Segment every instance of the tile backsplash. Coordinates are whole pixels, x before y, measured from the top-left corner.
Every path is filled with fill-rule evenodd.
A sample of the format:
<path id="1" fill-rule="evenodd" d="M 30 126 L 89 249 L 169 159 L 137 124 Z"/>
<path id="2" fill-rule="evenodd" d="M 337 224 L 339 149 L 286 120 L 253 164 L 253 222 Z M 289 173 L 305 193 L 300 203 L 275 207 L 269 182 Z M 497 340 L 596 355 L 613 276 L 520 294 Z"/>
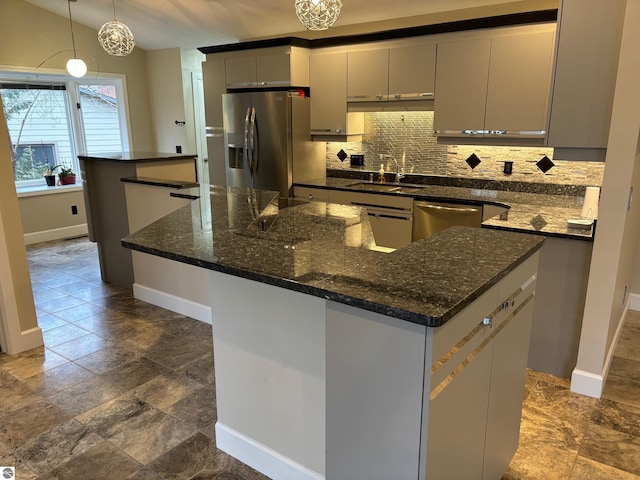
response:
<path id="1" fill-rule="evenodd" d="M 499 147 L 438 144 L 433 133 L 433 112 L 369 112 L 364 114 L 364 134 L 361 142 L 327 142 L 327 169 L 351 169 L 348 156 L 342 163 L 337 156 L 341 149 L 348 154 L 364 154 L 366 164 L 358 169 L 378 171 L 380 166 L 379 154 L 390 155 L 402 164 L 404 158 L 404 168 L 406 173 L 525 182 L 601 186 L 605 163 L 598 162 L 562 161 L 553 159 L 553 148 L 539 147 Z M 544 174 L 535 164 L 546 155 L 555 165 Z M 481 162 L 473 170 L 466 161 L 474 152 Z M 395 163 L 386 157 L 383 162 L 387 171 L 395 171 Z M 513 162 L 511 174 L 504 174 L 505 162 Z"/>

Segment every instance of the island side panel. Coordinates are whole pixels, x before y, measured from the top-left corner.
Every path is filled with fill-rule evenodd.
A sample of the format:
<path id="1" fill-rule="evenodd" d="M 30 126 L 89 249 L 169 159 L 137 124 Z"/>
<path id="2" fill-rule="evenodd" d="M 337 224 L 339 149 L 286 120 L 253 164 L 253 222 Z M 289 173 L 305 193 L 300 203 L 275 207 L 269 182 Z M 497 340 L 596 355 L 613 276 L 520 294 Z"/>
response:
<path id="1" fill-rule="evenodd" d="M 326 342 L 327 380 L 327 436 L 326 479 L 331 480 L 417 480 L 420 452 L 421 415 L 423 396 L 426 327 L 394 318 L 333 302 L 327 302 Z"/>
<path id="2" fill-rule="evenodd" d="M 273 286 L 217 272 L 211 272 L 211 297 L 218 419 L 216 425 L 217 447 L 275 479 L 324 479 L 325 469 L 325 300 Z"/>
<path id="3" fill-rule="evenodd" d="M 101 274 L 103 280 L 128 288 L 133 284 L 133 272 L 131 250 L 122 247 L 120 240 L 129 233 L 126 200 L 121 178 L 135 175 L 135 164 L 131 162 L 110 162 L 94 160 L 83 160 L 81 157 L 80 161 L 90 240 L 97 243 Z"/>
<path id="4" fill-rule="evenodd" d="M 593 243 L 576 240 L 549 237 L 540 251 L 540 261 L 537 291 L 538 301 L 535 302 L 528 365 L 531 369 L 568 379 L 576 365 L 591 259 Z"/>

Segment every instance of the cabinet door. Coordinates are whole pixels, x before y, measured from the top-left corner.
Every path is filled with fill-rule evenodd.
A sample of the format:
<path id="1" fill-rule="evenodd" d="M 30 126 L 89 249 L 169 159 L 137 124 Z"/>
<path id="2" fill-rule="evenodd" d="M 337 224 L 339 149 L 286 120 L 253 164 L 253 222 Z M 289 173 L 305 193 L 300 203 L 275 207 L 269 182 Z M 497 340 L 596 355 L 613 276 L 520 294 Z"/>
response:
<path id="1" fill-rule="evenodd" d="M 257 72 L 256 65 L 256 56 L 250 56 L 248 57 L 235 57 L 225 59 L 225 63 L 226 83 L 227 87 L 232 88 L 246 87 L 255 85 Z"/>
<path id="2" fill-rule="evenodd" d="M 554 31 L 543 32 L 493 38 L 491 44 L 491 54 L 484 129 L 490 131 L 486 134 L 490 136 L 496 135 L 510 137 L 543 138 L 546 130 L 552 67 Z"/>
<path id="3" fill-rule="evenodd" d="M 489 342 L 459 373 L 444 390 L 430 402 L 426 468 L 426 480 L 446 480 L 479 479 L 483 468 L 487 409 L 491 379 L 491 369 L 493 342 Z"/>
<path id="4" fill-rule="evenodd" d="M 375 50 L 352 52 L 348 52 L 347 83 L 347 100 L 350 102 L 369 101 L 383 101 L 387 100 L 388 94 L 388 49 Z"/>
<path id="5" fill-rule="evenodd" d="M 433 99 L 434 95 L 436 59 L 436 43 L 430 44 L 391 48 L 389 52 L 389 100 L 418 100 Z"/>
<path id="6" fill-rule="evenodd" d="M 489 67 L 491 40 L 487 39 L 474 39 L 443 43 L 437 44 L 437 58 L 434 113 L 434 125 L 435 133 L 440 136 L 457 136 L 481 134 L 484 128 L 485 107 Z"/>
<path id="7" fill-rule="evenodd" d="M 287 86 L 291 84 L 290 67 L 290 62 L 291 58 L 289 54 L 275 54 L 273 55 L 261 55 L 256 57 L 257 72 L 256 77 L 257 81 L 260 86 Z"/>
<path id="8" fill-rule="evenodd" d="M 527 361 L 533 309 L 533 302 L 529 301 L 495 338 L 494 344 L 490 394 L 487 415 L 487 424 L 484 465 L 482 478 L 487 480 L 500 479 L 505 472 L 518 447 Z"/>
<path id="9" fill-rule="evenodd" d="M 552 104 L 548 140 L 548 146 L 572 148 L 606 148 L 608 138 L 622 31 L 626 2 L 617 0 L 605 2 L 598 0 L 562 0 L 561 5 L 560 26 Z"/>
<path id="10" fill-rule="evenodd" d="M 346 53 L 315 54 L 310 57 L 310 105 L 311 127 L 312 133 L 316 133 L 329 135 L 334 134 L 345 134 L 347 130 L 347 112 L 346 91 L 347 57 Z"/>

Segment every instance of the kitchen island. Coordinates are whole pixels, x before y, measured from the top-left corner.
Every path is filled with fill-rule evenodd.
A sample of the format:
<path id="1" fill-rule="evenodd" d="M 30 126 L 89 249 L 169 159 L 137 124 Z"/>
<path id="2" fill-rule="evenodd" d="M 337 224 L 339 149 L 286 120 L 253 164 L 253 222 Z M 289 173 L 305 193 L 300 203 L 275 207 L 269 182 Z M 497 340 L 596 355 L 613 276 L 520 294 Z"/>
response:
<path id="1" fill-rule="evenodd" d="M 517 446 L 537 263 L 543 237 L 457 226 L 388 254 L 377 250 L 364 208 L 315 202 L 279 210 L 274 192 L 211 187 L 209 193 L 123 239 L 124 247 L 210 270 L 218 419 L 216 429 L 218 447 L 273 478 L 318 479 L 379 479 L 500 478 Z"/>
<path id="2" fill-rule="evenodd" d="M 183 187 L 196 185 L 196 155 L 133 151 L 133 152 L 87 154 L 78 156 L 80 164 L 89 236 L 90 241 L 97 243 L 101 274 L 103 280 L 128 288 L 132 286 L 134 279 L 131 252 L 120 246 L 120 239 L 129 233 L 125 192 L 121 179 L 125 177 L 145 177 L 160 178 L 180 183 Z"/>

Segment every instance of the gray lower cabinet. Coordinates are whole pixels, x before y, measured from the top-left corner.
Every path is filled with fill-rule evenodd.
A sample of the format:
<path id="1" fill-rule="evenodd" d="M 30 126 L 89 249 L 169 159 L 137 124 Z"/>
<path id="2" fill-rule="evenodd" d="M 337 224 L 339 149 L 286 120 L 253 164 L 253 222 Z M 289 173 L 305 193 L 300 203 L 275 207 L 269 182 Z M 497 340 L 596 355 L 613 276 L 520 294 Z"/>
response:
<path id="1" fill-rule="evenodd" d="M 533 302 L 538 255 L 535 255 L 446 324 L 427 333 L 427 343 L 432 345 L 431 363 L 426 365 L 425 376 L 430 371 L 430 379 L 426 382 L 429 401 L 424 406 L 428 423 L 423 439 L 426 452 L 423 467 L 426 479 L 446 480 L 471 479 L 497 480 L 501 478 L 518 446 L 528 347 L 532 320 Z"/>

